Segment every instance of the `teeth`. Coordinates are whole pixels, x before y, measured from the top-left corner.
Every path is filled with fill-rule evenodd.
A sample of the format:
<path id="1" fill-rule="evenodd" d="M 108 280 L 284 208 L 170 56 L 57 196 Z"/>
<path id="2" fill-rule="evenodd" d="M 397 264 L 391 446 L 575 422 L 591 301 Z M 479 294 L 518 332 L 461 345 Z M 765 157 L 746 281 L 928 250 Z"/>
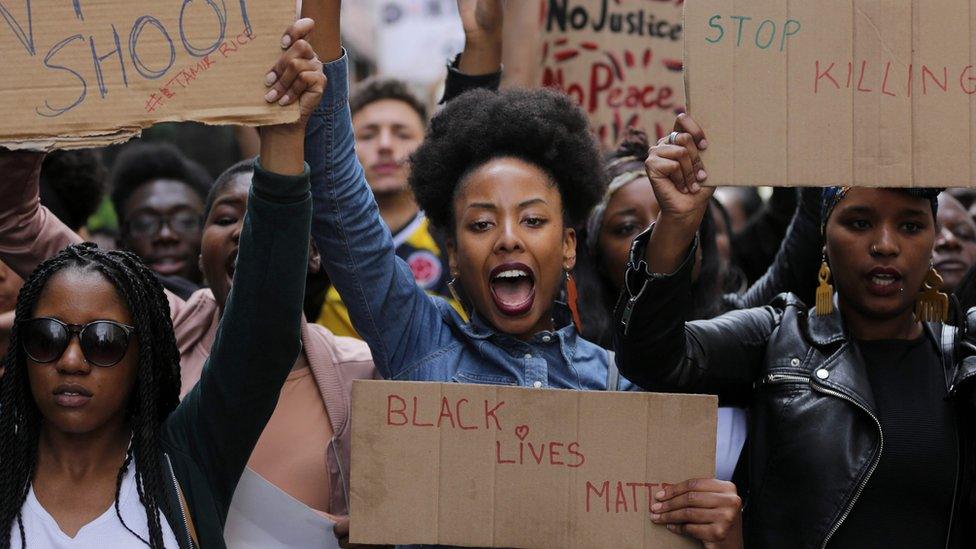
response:
<path id="1" fill-rule="evenodd" d="M 872 282 L 877 285 L 886 286 L 893 283 L 895 279 L 890 275 L 874 275 L 872 278 Z"/>
<path id="2" fill-rule="evenodd" d="M 495 278 L 511 278 L 528 277 L 528 275 L 525 271 L 519 270 L 507 270 L 509 271 L 504 271 L 498 274 Z"/>

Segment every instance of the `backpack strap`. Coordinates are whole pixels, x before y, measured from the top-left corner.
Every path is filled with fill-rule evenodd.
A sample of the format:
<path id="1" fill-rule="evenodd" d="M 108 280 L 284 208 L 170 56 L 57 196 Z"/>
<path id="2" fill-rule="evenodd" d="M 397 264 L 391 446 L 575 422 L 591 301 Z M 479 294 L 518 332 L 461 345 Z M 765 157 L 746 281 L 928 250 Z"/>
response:
<path id="1" fill-rule="evenodd" d="M 608 362 L 606 390 L 609 391 L 615 391 L 619 390 L 619 371 L 615 362 L 615 355 L 614 351 L 606 350 Z"/>

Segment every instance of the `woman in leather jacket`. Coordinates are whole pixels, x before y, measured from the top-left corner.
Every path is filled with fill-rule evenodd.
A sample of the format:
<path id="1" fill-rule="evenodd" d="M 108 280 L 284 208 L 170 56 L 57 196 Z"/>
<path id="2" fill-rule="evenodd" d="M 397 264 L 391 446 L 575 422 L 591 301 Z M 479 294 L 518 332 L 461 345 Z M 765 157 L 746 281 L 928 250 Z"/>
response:
<path id="1" fill-rule="evenodd" d="M 719 394 L 721 404 L 747 406 L 751 411 L 748 487 L 743 492 L 746 547 L 963 547 L 974 540 L 973 458 L 973 383 L 976 379 L 976 350 L 961 329 L 916 318 L 916 301 L 928 281 L 935 233 L 936 191 L 915 189 L 828 188 L 822 214 L 825 275 L 822 289 L 828 298 L 811 311 L 791 293 L 778 296 L 769 306 L 735 311 L 711 320 L 685 322 L 697 230 L 712 191 L 701 186 L 708 176 L 700 152 L 708 147 L 703 130 L 690 116 L 680 115 L 673 133 L 651 149 L 646 168 L 662 210 L 655 225 L 635 240 L 627 270 L 625 289 L 617 309 L 617 359 L 621 372 L 644 389 Z M 976 323 L 976 310 L 972 310 L 968 323 Z M 837 291 L 831 302 L 829 284 Z"/>

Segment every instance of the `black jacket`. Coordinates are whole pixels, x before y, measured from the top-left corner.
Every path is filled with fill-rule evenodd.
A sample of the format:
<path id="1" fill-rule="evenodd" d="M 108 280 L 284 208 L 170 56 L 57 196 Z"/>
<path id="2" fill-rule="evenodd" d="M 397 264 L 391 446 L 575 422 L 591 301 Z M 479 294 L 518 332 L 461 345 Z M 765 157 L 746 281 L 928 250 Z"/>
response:
<path id="1" fill-rule="evenodd" d="M 751 408 L 749 443 L 748 488 L 743 492 L 746 546 L 752 548 L 822 548 L 845 519 L 881 457 L 882 434 L 864 364 L 855 344 L 847 337 L 839 312 L 818 318 L 791 294 L 780 295 L 769 306 L 731 312 L 711 320 L 683 323 L 683 313 L 689 301 L 692 252 L 678 271 L 670 275 L 649 274 L 642 259 L 648 232 L 636 239 L 627 275 L 628 285 L 616 312 L 616 360 L 623 375 L 647 390 L 718 394 L 722 404 Z M 976 348 L 954 328 L 928 323 L 924 331 L 942 348 L 947 387 L 960 421 L 960 466 L 953 509 L 954 532 L 960 534 L 946 546 L 971 546 L 976 518 L 973 489 Z M 976 328 L 976 308 L 969 312 L 969 325 Z"/>

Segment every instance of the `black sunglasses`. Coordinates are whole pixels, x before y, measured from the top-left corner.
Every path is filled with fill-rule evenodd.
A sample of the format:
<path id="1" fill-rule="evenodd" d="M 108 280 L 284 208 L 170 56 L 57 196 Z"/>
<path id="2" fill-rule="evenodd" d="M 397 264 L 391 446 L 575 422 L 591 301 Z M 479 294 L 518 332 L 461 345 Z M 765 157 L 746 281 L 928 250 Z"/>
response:
<path id="1" fill-rule="evenodd" d="M 82 325 L 68 324 L 54 318 L 40 317 L 21 322 L 21 338 L 23 350 L 32 361 L 39 363 L 49 363 L 58 360 L 68 346 L 72 335 L 77 335 L 82 352 L 87 362 L 95 366 L 106 367 L 113 366 L 122 360 L 127 351 L 130 335 L 136 332 L 134 327 L 108 320 L 98 320 Z"/>

